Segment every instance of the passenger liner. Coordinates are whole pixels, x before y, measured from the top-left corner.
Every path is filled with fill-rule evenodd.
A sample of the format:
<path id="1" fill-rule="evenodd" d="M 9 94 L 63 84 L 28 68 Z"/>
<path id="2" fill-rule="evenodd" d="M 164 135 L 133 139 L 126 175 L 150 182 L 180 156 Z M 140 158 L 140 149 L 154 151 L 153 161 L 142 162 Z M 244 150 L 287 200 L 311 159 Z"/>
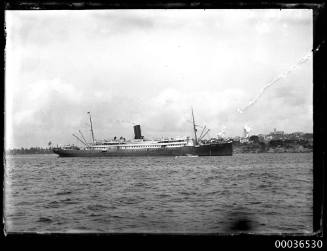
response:
<path id="1" fill-rule="evenodd" d="M 132 156 L 229 156 L 233 154 L 232 142 L 213 140 L 205 141 L 201 139 L 208 133 L 209 129 L 204 133 L 204 129 L 198 139 L 197 134 L 197 130 L 192 109 L 193 128 L 194 134 L 194 140 L 189 137 L 179 138 L 168 138 L 157 140 L 146 140 L 141 134 L 141 129 L 140 125 L 134 125 L 134 139 L 126 140 L 122 137 L 108 141 L 105 140 L 101 141 L 95 141 L 92 123 L 91 114 L 89 113 L 92 138 L 92 143 L 87 143 L 82 133 L 80 132 L 82 139 L 73 134 L 79 141 L 83 143 L 84 147 L 82 148 L 75 146 L 68 146 L 53 148 L 53 152 L 57 154 L 61 157 L 109 157 Z"/>

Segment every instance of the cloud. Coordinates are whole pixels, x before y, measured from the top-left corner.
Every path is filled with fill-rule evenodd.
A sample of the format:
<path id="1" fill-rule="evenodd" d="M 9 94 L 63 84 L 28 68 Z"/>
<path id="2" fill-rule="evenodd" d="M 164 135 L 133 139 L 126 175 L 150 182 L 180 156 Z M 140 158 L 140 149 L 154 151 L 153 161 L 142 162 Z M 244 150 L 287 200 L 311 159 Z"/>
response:
<path id="1" fill-rule="evenodd" d="M 244 92 L 239 89 L 229 89 L 219 92 L 206 91 L 196 92 L 190 92 L 184 93 L 175 89 L 166 89 L 150 100 L 150 107 L 144 111 L 144 123 L 151 129 L 151 133 L 160 132 L 169 132 L 171 135 L 176 134 L 180 135 L 185 134 L 189 135 L 191 132 L 191 107 L 193 107 L 195 118 L 198 124 L 202 126 L 206 125 L 214 132 L 218 131 L 223 123 L 228 123 L 232 122 L 231 115 L 234 116 L 235 106 L 235 101 L 244 99 L 245 97 Z"/>
<path id="2" fill-rule="evenodd" d="M 256 29 L 259 33 L 259 34 L 263 34 L 269 32 L 270 28 L 268 24 L 264 22 L 258 24 L 257 23 L 255 27 Z"/>
<path id="3" fill-rule="evenodd" d="M 98 139 L 116 136 L 124 136 L 128 138 L 133 136 L 132 123 L 140 123 L 145 136 L 184 135 L 192 134 L 190 109 L 193 105 L 197 123 L 210 127 L 212 136 L 221 131 L 222 125 L 226 126 L 226 135 L 240 135 L 245 123 L 259 132 L 264 132 L 273 125 L 282 126 L 287 130 L 294 128 L 306 130 L 311 126 L 310 103 L 312 99 L 312 61 L 307 62 L 280 83 L 267 91 L 252 108 L 242 115 L 235 110 L 248 103 L 264 85 L 300 59 L 312 46 L 311 12 L 303 10 L 285 11 L 273 10 L 119 10 L 98 11 L 84 11 L 6 12 L 7 29 L 6 62 L 6 123 L 13 146 L 43 145 L 51 140 L 60 144 L 69 143 L 73 140 L 71 133 L 81 130 L 89 137 L 89 127 L 86 112 L 90 111 L 94 119 L 95 134 Z M 306 111 L 300 116 L 296 114 L 302 109 Z"/>
<path id="4" fill-rule="evenodd" d="M 81 95 L 73 86 L 66 83 L 61 82 L 60 79 L 52 79 L 54 80 L 49 80 L 30 83 L 26 83 L 23 91 L 14 95 L 11 93 L 10 86 L 6 92 L 11 99 L 11 103 L 13 106 L 14 113 L 13 116 L 13 124 L 18 125 L 28 124 L 35 121 L 34 114 L 45 107 L 49 106 L 49 100 L 52 96 L 61 97 L 66 99 L 73 103 L 78 103 L 82 102 Z"/>
<path id="5" fill-rule="evenodd" d="M 120 33 L 133 32 L 141 30 L 146 30 L 154 28 L 156 21 L 155 16 L 151 15 L 145 11 L 136 12 L 127 10 L 123 11 L 118 11 L 113 10 L 109 11 L 93 13 L 90 16 L 92 20 L 96 25 L 94 31 L 99 32 L 103 34 L 114 33 Z"/>

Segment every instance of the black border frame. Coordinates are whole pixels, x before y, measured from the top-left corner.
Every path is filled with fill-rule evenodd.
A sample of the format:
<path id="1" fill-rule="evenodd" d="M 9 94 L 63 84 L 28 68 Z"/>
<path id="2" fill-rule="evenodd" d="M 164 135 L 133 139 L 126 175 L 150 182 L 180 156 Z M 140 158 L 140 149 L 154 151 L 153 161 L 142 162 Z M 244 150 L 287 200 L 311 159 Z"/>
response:
<path id="1" fill-rule="evenodd" d="M 323 245 L 327 246 L 326 229 L 326 190 L 326 148 L 327 132 L 326 113 L 327 101 L 326 64 L 326 33 L 327 29 L 326 20 L 326 6 L 324 1 L 314 1 L 310 3 L 294 1 L 285 1 L 276 3 L 272 2 L 263 2 L 259 3 L 247 2 L 229 2 L 213 3 L 209 1 L 199 1 L 195 2 L 183 1 L 149 2 L 151 1 L 121 1 L 117 0 L 108 2 L 102 1 L 16 1 L 7 0 L 3 2 L 3 13 L 2 18 L 3 24 L 3 31 L 2 35 L 3 45 L 3 66 L 2 70 L 3 82 L 5 83 L 5 44 L 6 40 L 5 27 L 5 10 L 60 10 L 107 9 L 223 9 L 294 9 L 305 8 L 313 10 L 313 50 L 319 48 L 313 55 L 313 123 L 314 140 L 313 163 L 313 234 L 307 234 L 189 234 L 156 234 L 152 233 L 142 234 L 131 233 L 123 234 L 119 233 L 103 234 L 52 234 L 12 233 L 5 235 L 4 228 L 4 223 L 1 219 L 2 236 L 6 241 L 10 241 L 11 244 L 18 244 L 17 240 L 30 241 L 34 243 L 40 239 L 49 241 L 68 240 L 72 239 L 83 245 L 86 238 L 91 241 L 103 241 L 108 239 L 118 241 L 120 245 L 124 246 L 127 242 L 120 242 L 126 240 L 134 241 L 137 239 L 154 240 L 162 242 L 162 240 L 186 240 L 190 243 L 194 243 L 194 240 L 202 240 L 208 242 L 217 241 L 221 244 L 225 244 L 229 247 L 274 247 L 275 240 L 323 240 Z M 3 102 L 3 122 L 5 114 L 5 105 L 4 101 L 5 97 L 5 84 L 1 86 Z M 1 179 L 3 185 L 4 183 L 4 163 L 1 169 Z M 5 161 L 4 146 L 2 143 L 3 162 Z M 0 215 L 3 220 L 3 206 Z M 2 137 L 4 140 L 4 130 L 2 130 Z"/>

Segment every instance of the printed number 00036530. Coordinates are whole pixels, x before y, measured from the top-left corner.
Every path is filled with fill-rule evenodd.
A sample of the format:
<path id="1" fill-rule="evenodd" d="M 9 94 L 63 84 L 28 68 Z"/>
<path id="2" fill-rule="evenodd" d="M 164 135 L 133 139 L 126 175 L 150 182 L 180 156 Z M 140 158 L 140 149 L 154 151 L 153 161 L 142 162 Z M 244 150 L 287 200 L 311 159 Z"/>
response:
<path id="1" fill-rule="evenodd" d="M 275 247 L 278 248 L 322 248 L 323 244 L 324 243 L 320 240 L 276 240 L 275 243 Z"/>

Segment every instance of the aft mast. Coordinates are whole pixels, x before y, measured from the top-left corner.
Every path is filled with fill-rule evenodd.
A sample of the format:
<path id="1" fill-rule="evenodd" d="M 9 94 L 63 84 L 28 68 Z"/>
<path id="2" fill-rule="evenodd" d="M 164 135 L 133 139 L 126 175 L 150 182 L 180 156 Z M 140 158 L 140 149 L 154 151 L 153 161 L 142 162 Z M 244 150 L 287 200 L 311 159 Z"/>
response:
<path id="1" fill-rule="evenodd" d="M 193 109 L 192 107 L 192 112 L 193 126 L 194 133 L 195 139 L 195 145 L 198 145 L 197 134 L 196 133 L 197 131 L 194 118 Z"/>
<path id="2" fill-rule="evenodd" d="M 93 145 L 94 143 L 94 134 L 93 129 L 91 116 L 90 112 L 88 112 L 89 116 L 91 129 L 92 139 Z"/>

